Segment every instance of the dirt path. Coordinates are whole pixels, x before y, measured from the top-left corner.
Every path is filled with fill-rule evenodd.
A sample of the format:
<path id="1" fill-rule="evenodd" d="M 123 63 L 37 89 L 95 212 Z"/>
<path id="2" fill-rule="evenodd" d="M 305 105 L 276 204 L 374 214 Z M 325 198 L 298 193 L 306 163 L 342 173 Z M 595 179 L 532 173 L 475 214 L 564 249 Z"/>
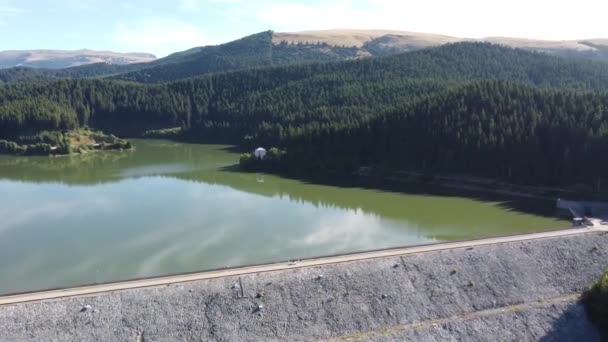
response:
<path id="1" fill-rule="evenodd" d="M 526 313 L 532 310 L 565 304 L 571 304 L 576 302 L 579 297 L 578 294 L 571 294 L 530 303 L 525 303 L 512 305 L 456 315 L 449 317 L 410 324 L 388 327 L 384 327 L 380 329 L 348 335 L 337 338 L 326 340 L 323 342 L 354 341 L 369 340 L 375 338 L 389 337 L 396 335 L 402 335 L 417 331 L 444 326 L 451 324 L 466 323 L 472 321 L 484 319 L 502 315 L 508 312 L 509 314 L 520 313 Z"/>

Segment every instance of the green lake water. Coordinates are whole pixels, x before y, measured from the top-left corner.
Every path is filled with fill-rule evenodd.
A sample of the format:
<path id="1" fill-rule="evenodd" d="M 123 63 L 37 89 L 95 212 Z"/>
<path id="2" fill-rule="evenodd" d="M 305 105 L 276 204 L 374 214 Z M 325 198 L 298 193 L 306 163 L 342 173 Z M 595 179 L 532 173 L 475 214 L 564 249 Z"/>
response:
<path id="1" fill-rule="evenodd" d="M 230 151 L 226 146 L 185 144 L 158 140 L 134 140 L 135 151 L 96 153 L 66 157 L 24 157 L 0 156 L 0 294 L 46 289 L 270 262 L 410 245 L 555 229 L 569 226 L 569 222 L 516 209 L 505 201 L 484 201 L 456 196 L 423 195 L 311 184 L 270 175 L 228 171 L 226 167 L 237 163 L 239 155 Z"/>

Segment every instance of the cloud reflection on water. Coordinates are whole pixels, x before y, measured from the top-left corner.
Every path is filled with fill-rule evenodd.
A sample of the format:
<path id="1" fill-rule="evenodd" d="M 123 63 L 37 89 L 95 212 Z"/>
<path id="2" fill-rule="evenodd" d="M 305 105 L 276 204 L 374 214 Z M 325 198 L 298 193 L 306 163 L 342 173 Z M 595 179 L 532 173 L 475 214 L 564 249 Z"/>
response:
<path id="1" fill-rule="evenodd" d="M 0 155 L 0 254 L 0 293 L 29 290 L 242 265 L 431 242 L 447 238 L 458 238 L 527 230 L 556 222 L 545 218 L 509 212 L 493 204 L 455 197 L 419 196 L 351 188 L 342 188 L 309 184 L 277 177 L 219 171 L 220 167 L 232 164 L 238 158 L 221 147 L 136 141 L 136 152 L 87 155 L 73 158 L 8 158 Z"/>
<path id="2" fill-rule="evenodd" d="M 224 186 L 187 182 L 171 179 L 152 177 L 128 180 L 96 187 L 67 187 L 60 185 L 50 185 L 46 196 L 42 196 L 33 202 L 28 187 L 36 185 L 21 184 L 23 191 L 17 191 L 12 208 L 9 201 L 0 200 L 3 214 L 17 212 L 10 221 L 4 220 L 0 227 L 0 256 L 5 262 L 0 265 L 0 270 L 15 275 L 2 285 L 2 290 L 16 288 L 23 284 L 44 284 L 49 287 L 96 281 L 103 281 L 240 265 L 315 256 L 430 241 L 410 230 L 403 222 L 397 223 L 384 220 L 377 216 L 357 210 L 329 208 L 279 197 L 261 197 Z M 99 211 L 104 213 L 93 227 L 88 223 Z M 6 242 L 24 241 L 29 243 L 28 248 Z M 22 206 L 24 200 L 30 201 L 30 210 L 24 210 Z M 50 226 L 54 229 L 55 239 L 48 236 Z M 47 221 L 48 226 L 39 224 Z"/>

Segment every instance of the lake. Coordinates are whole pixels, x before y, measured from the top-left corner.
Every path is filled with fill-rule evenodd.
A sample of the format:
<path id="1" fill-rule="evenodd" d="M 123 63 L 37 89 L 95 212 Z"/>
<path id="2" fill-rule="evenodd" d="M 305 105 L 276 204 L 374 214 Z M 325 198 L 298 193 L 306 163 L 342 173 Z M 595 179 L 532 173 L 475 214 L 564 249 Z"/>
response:
<path id="1" fill-rule="evenodd" d="M 239 155 L 226 146 L 185 144 L 158 140 L 134 140 L 135 151 L 94 153 L 65 157 L 26 157 L 0 156 L 0 294 L 11 293 L 238 266 L 385 248 L 553 229 L 570 226 L 569 222 L 548 216 L 516 210 L 505 201 L 483 201 L 465 197 L 410 194 L 356 188 L 319 185 L 269 175 L 236 172 L 226 167 L 238 163 Z"/>

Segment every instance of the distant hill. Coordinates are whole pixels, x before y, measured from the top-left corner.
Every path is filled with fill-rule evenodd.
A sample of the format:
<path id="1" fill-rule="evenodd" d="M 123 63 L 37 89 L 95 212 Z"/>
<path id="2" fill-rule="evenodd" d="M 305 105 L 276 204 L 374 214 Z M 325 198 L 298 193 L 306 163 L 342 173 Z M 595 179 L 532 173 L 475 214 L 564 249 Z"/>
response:
<path id="1" fill-rule="evenodd" d="M 608 154 L 608 64 L 579 58 L 565 58 L 486 43 L 455 43 L 389 56 L 325 63 L 303 63 L 211 74 L 158 84 L 141 84 L 103 79 L 67 79 L 0 86 L 0 102 L 7 108 L 0 116 L 0 139 L 37 130 L 70 125 L 73 116 L 40 116 L 27 109 L 44 100 L 76 113 L 78 126 L 87 126 L 121 135 L 139 135 L 149 130 L 171 128 L 170 132 L 192 142 L 221 142 L 245 147 L 274 146 L 288 150 L 286 159 L 276 166 L 297 172 L 352 174 L 362 167 L 377 167 L 381 170 L 412 170 L 426 174 L 441 173 L 497 178 L 517 183 L 556 186 L 582 185 L 591 192 L 608 182 L 608 160 L 597 157 Z M 285 43 L 267 45 L 269 34 L 262 34 L 223 46 L 176 55 L 145 71 L 158 79 L 209 71 L 183 68 L 199 58 L 215 59 L 215 70 L 298 60 L 312 60 L 324 44 L 292 45 Z M 347 48 L 328 51 L 351 53 Z M 310 48 L 310 55 L 297 55 Z M 134 78 L 145 74 L 126 73 Z M 181 133 L 175 133 L 174 127 L 182 127 Z"/>
<path id="2" fill-rule="evenodd" d="M 383 30 L 327 30 L 287 33 L 263 32 L 245 37 L 238 40 L 215 46 L 196 47 L 185 51 L 175 53 L 163 58 L 142 62 L 126 64 L 95 63 L 60 69 L 35 69 L 22 67 L 0 70 L 0 82 L 8 83 L 59 78 L 81 78 L 102 77 L 144 83 L 158 83 L 178 80 L 213 73 L 281 65 L 338 61 L 392 55 L 455 43 L 470 42 L 484 42 L 566 57 L 575 57 L 608 62 L 608 39 L 583 40 L 579 41 L 549 41 L 496 37 L 480 39 L 470 39 L 431 34 Z"/>
<path id="3" fill-rule="evenodd" d="M 150 63 L 120 67 L 125 73 L 115 73 L 112 78 L 147 83 L 170 81 L 211 73 L 259 67 L 305 63 L 338 61 L 392 55 L 454 43 L 479 41 L 566 57 L 582 57 L 602 61 L 608 61 L 608 40 L 568 41 L 548 41 L 506 38 L 487 38 L 479 40 L 464 39 L 440 35 L 396 31 L 376 30 L 367 31 L 357 30 L 333 30 L 329 31 L 309 31 L 297 33 L 276 33 L 268 31 L 252 35 L 235 41 L 220 45 L 195 48 L 174 54 Z"/>
<path id="4" fill-rule="evenodd" d="M 320 43 L 332 46 L 353 46 L 359 49 L 362 55 L 369 55 L 384 54 L 395 51 L 402 52 L 432 47 L 449 43 L 459 42 L 463 39 L 448 36 L 432 34 L 406 32 L 402 31 L 380 30 L 358 30 L 345 29 L 341 30 L 332 30 L 306 31 L 286 33 L 276 33 L 273 37 L 273 43 L 278 44 L 285 42 L 292 44 L 315 44 Z"/>
<path id="5" fill-rule="evenodd" d="M 297 127 L 310 123 L 344 122 L 350 124 L 363 117 L 375 117 L 417 99 L 461 84 L 479 80 L 492 80 L 513 82 L 529 87 L 564 89 L 571 91 L 585 91 L 608 92 L 608 64 L 588 60 L 563 58 L 485 43 L 456 43 L 390 56 L 328 63 L 310 63 L 251 69 L 221 73 L 160 84 L 138 84 L 107 79 L 72 79 L 54 80 L 48 84 L 37 82 L 0 86 L 0 103 L 42 96 L 62 104 L 67 104 L 77 112 L 82 125 L 93 125 L 112 118 L 122 123 L 132 120 L 140 123 L 157 120 L 162 126 L 173 127 L 177 125 L 209 127 L 228 125 L 236 137 L 257 136 L 271 123 Z"/>
<path id="6" fill-rule="evenodd" d="M 0 51 L 0 68 L 8 68 L 20 66 L 33 68 L 58 69 L 97 63 L 102 63 L 122 65 L 136 63 L 148 62 L 156 59 L 155 55 L 144 53 L 119 53 L 107 51 L 96 51 L 83 49 L 85 50 L 24 50 Z"/>
<path id="7" fill-rule="evenodd" d="M 276 45 L 282 42 L 295 43 L 323 43 L 332 46 L 355 46 L 360 49 L 359 54 L 373 56 L 410 51 L 457 42 L 469 42 L 473 41 L 486 42 L 517 48 L 563 56 L 574 57 L 582 57 L 605 61 L 608 61 L 608 39 L 561 40 L 561 41 L 542 40 L 502 37 L 490 37 L 478 39 L 462 38 L 435 34 L 401 31 L 379 30 L 359 30 L 344 29 L 340 30 L 326 30 L 285 33 L 274 33 L 273 41 Z"/>
<path id="8" fill-rule="evenodd" d="M 213 46 L 199 47 L 176 53 L 149 62 L 118 65 L 103 63 L 91 64 L 61 69 L 49 69 L 17 68 L 0 70 L 0 82 L 8 83 L 25 81 L 38 80 L 42 78 L 79 78 L 102 77 L 146 83 L 154 83 L 172 81 L 212 73 L 222 72 L 268 66 L 314 62 L 338 61 L 358 58 L 358 48 L 352 47 L 330 46 L 326 44 L 273 44 L 273 31 L 266 31 L 224 44 Z"/>

